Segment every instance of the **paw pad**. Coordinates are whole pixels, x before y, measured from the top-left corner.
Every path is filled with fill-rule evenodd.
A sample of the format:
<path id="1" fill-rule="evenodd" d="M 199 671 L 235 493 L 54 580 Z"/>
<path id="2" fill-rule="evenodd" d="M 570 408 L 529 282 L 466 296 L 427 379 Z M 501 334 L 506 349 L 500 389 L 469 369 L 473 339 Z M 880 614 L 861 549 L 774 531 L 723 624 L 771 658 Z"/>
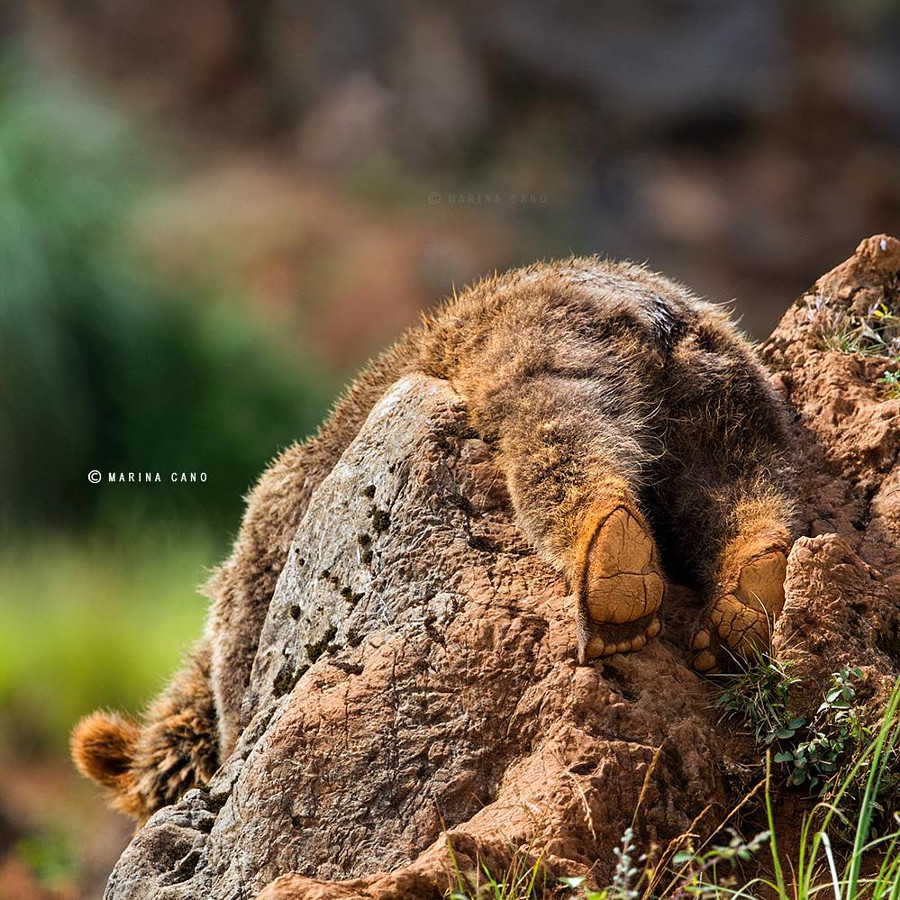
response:
<path id="1" fill-rule="evenodd" d="M 692 665 L 700 673 L 709 674 L 717 670 L 733 656 L 748 658 L 753 651 L 768 646 L 771 629 L 784 604 L 784 583 L 786 571 L 786 554 L 780 550 L 773 550 L 750 560 L 740 568 L 736 583 L 719 595 L 710 605 L 692 641 Z"/>
<path id="2" fill-rule="evenodd" d="M 582 649 L 581 656 L 586 659 L 640 649 L 659 632 L 660 625 L 657 612 L 663 600 L 665 585 L 659 566 L 656 545 L 640 514 L 619 506 L 599 524 L 589 544 L 581 591 L 585 611 L 590 622 L 591 636 Z"/>

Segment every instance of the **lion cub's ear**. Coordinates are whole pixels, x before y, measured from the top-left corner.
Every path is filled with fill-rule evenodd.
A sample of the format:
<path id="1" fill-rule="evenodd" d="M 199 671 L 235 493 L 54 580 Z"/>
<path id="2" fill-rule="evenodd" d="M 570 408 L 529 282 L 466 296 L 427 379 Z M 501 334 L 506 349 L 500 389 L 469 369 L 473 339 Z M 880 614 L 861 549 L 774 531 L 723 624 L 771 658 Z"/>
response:
<path id="1" fill-rule="evenodd" d="M 115 714 L 96 712 L 81 720 L 73 730 L 70 740 L 70 751 L 74 764 L 83 775 L 118 794 L 126 793 L 135 778 L 130 769 L 140 731 L 138 723 Z"/>

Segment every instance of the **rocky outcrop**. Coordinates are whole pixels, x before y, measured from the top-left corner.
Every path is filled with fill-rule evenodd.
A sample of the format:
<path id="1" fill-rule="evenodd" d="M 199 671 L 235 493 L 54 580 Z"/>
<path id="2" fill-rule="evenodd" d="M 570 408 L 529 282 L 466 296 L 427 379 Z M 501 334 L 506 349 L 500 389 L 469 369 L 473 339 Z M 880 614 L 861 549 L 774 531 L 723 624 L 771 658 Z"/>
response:
<path id="1" fill-rule="evenodd" d="M 245 703 L 252 718 L 234 754 L 209 786 L 156 814 L 135 837 L 110 878 L 109 898 L 408 898 L 441 897 L 454 876 L 481 863 L 501 872 L 515 855 L 543 856 L 548 876 L 583 874 L 599 884 L 610 878 L 622 833 L 633 826 L 637 846 L 663 845 L 689 829 L 706 833 L 723 820 L 739 786 L 733 775 L 756 751 L 712 706 L 714 687 L 687 668 L 685 643 L 697 601 L 684 589 L 673 592 L 661 638 L 640 652 L 584 666 L 575 665 L 575 608 L 563 580 L 538 559 L 512 524 L 509 501 L 488 447 L 468 430 L 463 404 L 446 383 L 418 376 L 399 381 L 380 402 L 333 472 L 317 490 L 294 541 L 269 612 Z M 842 664 L 865 665 L 878 691 L 891 681 L 898 664 L 898 401 L 884 399 L 876 382 L 888 360 L 826 351 L 811 326 L 809 309 L 848 310 L 871 291 L 896 307 L 900 242 L 878 237 L 863 244 L 853 260 L 829 274 L 791 308 L 764 350 L 775 378 L 795 410 L 805 531 L 789 560 L 786 609 L 776 629 L 775 646 L 803 678 L 796 700 L 801 707 L 819 697 L 829 674 Z"/>
<path id="2" fill-rule="evenodd" d="M 900 352 L 898 324 L 882 325 L 878 310 L 900 315 L 900 241 L 881 234 L 862 242 L 852 257 L 821 278 L 791 306 L 762 350 L 776 382 L 795 412 L 794 427 L 800 463 L 802 530 L 811 537 L 799 539 L 789 561 L 785 611 L 775 630 L 774 642 L 778 657 L 789 663 L 800 683 L 795 690 L 798 711 L 809 715 L 817 707 L 827 675 L 846 665 L 861 666 L 880 693 L 886 693 L 893 681 L 900 647 L 900 398 L 889 398 L 879 380 L 887 371 L 897 369 L 897 358 L 878 354 Z M 862 352 L 843 352 L 829 347 L 855 347 Z"/>

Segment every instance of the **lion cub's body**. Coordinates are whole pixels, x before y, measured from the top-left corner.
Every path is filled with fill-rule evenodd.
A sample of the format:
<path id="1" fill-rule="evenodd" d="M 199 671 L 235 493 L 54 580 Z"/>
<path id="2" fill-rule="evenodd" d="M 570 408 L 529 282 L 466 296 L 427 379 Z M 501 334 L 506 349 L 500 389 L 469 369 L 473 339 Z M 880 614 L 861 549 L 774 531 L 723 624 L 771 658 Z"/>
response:
<path id="1" fill-rule="evenodd" d="M 115 806 L 141 819 L 207 779 L 232 750 L 248 715 L 241 707 L 261 629 L 288 548 L 311 495 L 358 432 L 372 406 L 399 377 L 414 370 L 449 380 L 467 402 L 472 426 L 495 447 L 522 530 L 549 562 L 568 576 L 579 605 L 578 649 L 580 659 L 638 648 L 655 635 L 667 576 L 695 586 L 709 603 L 694 642 L 694 665 L 708 671 L 724 651 L 742 652 L 767 634 L 769 620 L 777 614 L 792 512 L 787 487 L 787 433 L 779 404 L 751 350 L 717 308 L 693 297 L 686 289 L 640 267 L 590 258 L 534 266 L 478 283 L 407 334 L 358 378 L 313 440 L 289 448 L 266 469 L 252 493 L 232 554 L 207 586 L 212 605 L 205 634 L 186 666 L 150 708 L 143 725 L 97 713 L 82 722 L 73 734 L 73 755 L 81 771 L 113 790 Z"/>

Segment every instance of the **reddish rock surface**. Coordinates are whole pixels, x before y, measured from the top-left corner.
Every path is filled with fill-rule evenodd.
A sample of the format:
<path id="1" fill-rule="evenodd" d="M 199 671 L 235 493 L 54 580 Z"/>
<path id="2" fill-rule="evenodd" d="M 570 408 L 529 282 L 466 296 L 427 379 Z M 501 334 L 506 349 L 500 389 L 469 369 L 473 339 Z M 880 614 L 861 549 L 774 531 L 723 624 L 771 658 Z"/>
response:
<path id="1" fill-rule="evenodd" d="M 268 615 L 246 702 L 254 716 L 235 753 L 209 787 L 156 814 L 136 836 L 112 875 L 106 896 L 114 898 L 395 898 L 441 897 L 450 882 L 451 852 L 464 872 L 481 863 L 502 872 L 515 852 L 544 853 L 549 877 L 582 873 L 601 885 L 611 876 L 621 835 L 633 824 L 639 848 L 665 844 L 690 828 L 707 834 L 723 817 L 743 786 L 735 772 L 757 753 L 732 724 L 722 725 L 713 704 L 716 689 L 687 668 L 684 644 L 695 600 L 677 591 L 660 639 L 642 651 L 581 667 L 575 665 L 574 608 L 563 581 L 537 558 L 512 525 L 509 504 L 487 446 L 470 435 L 460 400 L 444 382 L 412 376 L 399 382 L 381 401 L 334 471 L 317 490 L 295 540 Z M 900 242 L 875 237 L 792 306 L 763 351 L 796 414 L 803 526 L 812 537 L 799 539 L 789 559 L 786 609 L 776 628 L 775 647 L 802 679 L 795 697 L 799 709 L 814 707 L 831 673 L 844 664 L 862 665 L 877 692 L 892 681 L 898 664 L 898 401 L 884 399 L 876 382 L 889 360 L 823 351 L 809 323 L 810 302 L 843 310 L 878 297 L 896 309 Z"/>
<path id="2" fill-rule="evenodd" d="M 785 610 L 775 630 L 774 643 L 779 658 L 791 664 L 793 675 L 802 679 L 795 693 L 798 712 L 813 713 L 821 698 L 821 684 L 843 665 L 861 666 L 882 694 L 893 683 L 900 647 L 900 399 L 888 399 L 878 378 L 898 366 L 888 356 L 851 354 L 823 349 L 823 333 L 847 330 L 881 304 L 896 315 L 900 312 L 900 241 L 881 234 L 861 242 L 855 255 L 821 278 L 791 306 L 762 351 L 795 414 L 794 426 L 800 464 L 801 527 L 809 537 L 798 540 L 789 560 Z"/>

